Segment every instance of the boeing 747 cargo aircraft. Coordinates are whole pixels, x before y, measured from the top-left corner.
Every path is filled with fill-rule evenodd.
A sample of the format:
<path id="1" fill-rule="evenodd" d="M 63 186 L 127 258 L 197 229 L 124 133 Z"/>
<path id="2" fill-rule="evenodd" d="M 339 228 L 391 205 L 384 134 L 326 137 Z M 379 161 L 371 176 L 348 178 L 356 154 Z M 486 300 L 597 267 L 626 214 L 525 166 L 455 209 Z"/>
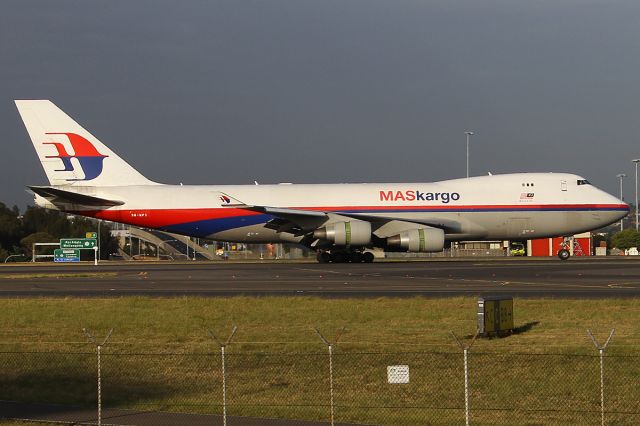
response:
<path id="1" fill-rule="evenodd" d="M 513 240 L 572 235 L 602 227 L 619 220 L 629 213 L 629 205 L 593 186 L 583 177 L 566 173 L 522 173 L 484 176 L 425 183 L 228 185 L 168 185 L 150 181 L 48 100 L 16 100 L 17 106 L 49 181 L 49 185 L 30 186 L 38 206 L 90 217 L 219 241 L 254 243 L 297 243 L 317 250 L 319 262 L 372 262 L 374 257 L 369 248 L 381 248 L 386 251 L 439 252 L 451 241 L 470 240 Z M 567 249 L 560 249 L 557 254 L 564 259 L 570 257 Z"/>

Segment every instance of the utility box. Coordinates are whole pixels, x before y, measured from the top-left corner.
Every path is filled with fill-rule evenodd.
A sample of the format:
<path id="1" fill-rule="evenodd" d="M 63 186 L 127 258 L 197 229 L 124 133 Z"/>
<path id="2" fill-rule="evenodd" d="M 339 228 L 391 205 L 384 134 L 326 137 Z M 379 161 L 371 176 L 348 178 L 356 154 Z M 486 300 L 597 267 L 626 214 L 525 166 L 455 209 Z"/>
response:
<path id="1" fill-rule="evenodd" d="M 478 300 L 478 309 L 477 313 L 478 319 L 478 328 L 481 335 L 499 334 L 512 331 L 514 327 L 513 314 L 513 298 L 508 296 L 493 296 L 489 297 L 480 297 Z"/>

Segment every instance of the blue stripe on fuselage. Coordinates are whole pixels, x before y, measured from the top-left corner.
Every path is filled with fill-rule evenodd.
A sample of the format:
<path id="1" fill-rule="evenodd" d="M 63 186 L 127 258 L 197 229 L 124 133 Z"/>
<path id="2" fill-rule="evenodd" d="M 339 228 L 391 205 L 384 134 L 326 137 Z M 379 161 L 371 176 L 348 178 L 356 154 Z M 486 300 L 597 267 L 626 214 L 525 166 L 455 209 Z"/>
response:
<path id="1" fill-rule="evenodd" d="M 260 214 L 258 215 L 238 216 L 232 217 L 206 220 L 169 225 L 161 228 L 162 230 L 174 233 L 201 237 L 203 238 L 216 233 L 226 231 L 232 229 L 248 226 L 265 223 L 274 217 L 266 214 Z"/>

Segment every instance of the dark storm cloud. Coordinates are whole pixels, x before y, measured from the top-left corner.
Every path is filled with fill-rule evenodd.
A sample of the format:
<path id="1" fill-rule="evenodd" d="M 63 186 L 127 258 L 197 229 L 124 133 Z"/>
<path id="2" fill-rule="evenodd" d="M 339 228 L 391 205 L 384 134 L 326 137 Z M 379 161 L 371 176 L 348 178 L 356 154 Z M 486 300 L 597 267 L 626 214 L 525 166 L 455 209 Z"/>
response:
<path id="1" fill-rule="evenodd" d="M 0 17 L 0 126 L 3 138 L 0 200 L 22 205 L 30 200 L 23 187 L 47 182 L 11 100 L 49 98 L 151 179 L 173 183 L 330 182 L 395 181 L 427 181 L 458 177 L 464 174 L 464 130 L 473 129 L 472 174 L 524 171 L 567 171 L 582 174 L 610 192 L 617 193 L 616 173 L 633 174 L 630 159 L 640 157 L 639 84 L 640 40 L 637 29 L 640 2 L 592 1 L 300 1 L 23 1 L 3 1 Z M 632 179 L 627 179 L 627 200 L 631 199 Z"/>

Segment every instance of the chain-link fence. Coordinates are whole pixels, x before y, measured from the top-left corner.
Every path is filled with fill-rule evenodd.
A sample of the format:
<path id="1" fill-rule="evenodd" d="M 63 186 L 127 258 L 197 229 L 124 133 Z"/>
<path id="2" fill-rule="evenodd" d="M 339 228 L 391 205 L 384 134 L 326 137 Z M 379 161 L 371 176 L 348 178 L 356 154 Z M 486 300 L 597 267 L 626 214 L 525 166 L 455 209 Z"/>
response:
<path id="1" fill-rule="evenodd" d="M 468 391 L 466 395 L 463 351 L 446 352 L 354 353 L 336 350 L 313 353 L 253 353 L 226 351 L 223 371 L 222 353 L 126 353 L 109 350 L 108 345 L 101 350 L 101 406 L 103 424 L 162 424 L 201 424 L 306 424 L 302 422 L 285 423 L 285 419 L 328 424 L 348 424 L 387 425 L 464 424 L 467 417 L 470 424 L 593 424 L 640 425 L 640 356 L 611 356 L 603 353 L 603 383 L 600 374 L 600 355 L 488 353 L 468 351 Z M 0 352 L 0 417 L 98 424 L 97 352 L 12 352 Z M 154 413 L 156 419 L 145 423 L 135 419 L 141 413 Z M 389 367 L 399 366 L 400 377 L 389 377 Z M 265 419 L 279 419 L 272 423 Z"/>

